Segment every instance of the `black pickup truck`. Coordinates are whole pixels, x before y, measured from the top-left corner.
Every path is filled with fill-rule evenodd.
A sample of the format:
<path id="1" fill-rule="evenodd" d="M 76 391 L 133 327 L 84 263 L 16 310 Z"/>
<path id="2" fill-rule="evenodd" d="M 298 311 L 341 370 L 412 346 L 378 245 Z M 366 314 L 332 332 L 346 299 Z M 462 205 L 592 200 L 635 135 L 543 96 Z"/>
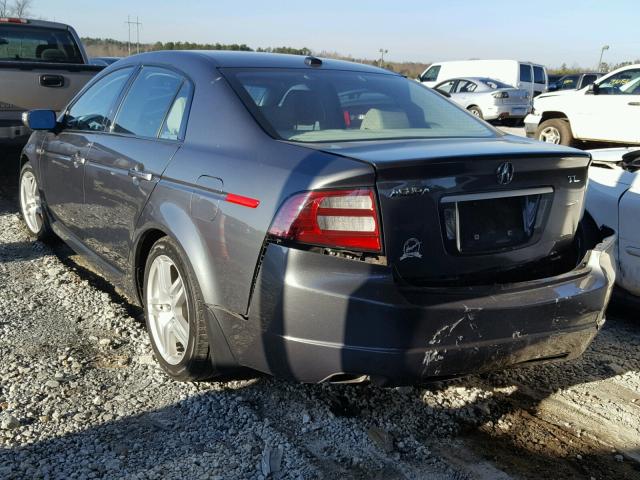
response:
<path id="1" fill-rule="evenodd" d="M 90 65 L 81 41 L 73 28 L 62 23 L 16 18 L 0 18 L 0 143 L 25 143 L 30 132 L 21 122 L 22 111 L 41 108 L 61 111 L 70 100 L 104 66 Z"/>

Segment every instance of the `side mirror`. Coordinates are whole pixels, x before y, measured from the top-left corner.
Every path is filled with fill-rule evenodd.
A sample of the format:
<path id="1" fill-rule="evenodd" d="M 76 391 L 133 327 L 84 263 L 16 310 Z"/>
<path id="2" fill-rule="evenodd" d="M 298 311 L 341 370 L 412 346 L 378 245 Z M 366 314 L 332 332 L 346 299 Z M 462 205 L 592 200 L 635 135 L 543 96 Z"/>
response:
<path id="1" fill-rule="evenodd" d="M 551 91 L 556 91 L 558 90 L 558 86 L 556 82 L 551 82 L 553 83 L 549 83 L 548 87 L 548 91 L 553 92 Z"/>
<path id="2" fill-rule="evenodd" d="M 23 124 L 31 130 L 54 130 L 57 125 L 57 121 L 55 112 L 51 110 L 31 110 L 33 111 L 24 112 L 22 116 Z"/>
<path id="3" fill-rule="evenodd" d="M 591 94 L 596 95 L 600 94 L 600 88 L 598 84 L 594 83 L 591 83 L 587 88 L 587 94 Z"/>

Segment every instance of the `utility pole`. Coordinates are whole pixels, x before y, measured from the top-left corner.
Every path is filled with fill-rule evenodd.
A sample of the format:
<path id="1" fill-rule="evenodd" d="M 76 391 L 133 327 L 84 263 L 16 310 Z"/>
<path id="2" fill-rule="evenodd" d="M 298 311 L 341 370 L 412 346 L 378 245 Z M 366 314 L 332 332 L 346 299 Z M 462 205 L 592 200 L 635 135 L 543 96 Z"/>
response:
<path id="1" fill-rule="evenodd" d="M 128 55 L 131 55 L 131 26 L 134 25 L 136 26 L 136 53 L 140 53 L 140 37 L 139 33 L 140 27 L 143 24 L 139 22 L 139 17 L 136 17 L 136 21 L 131 21 L 129 14 L 126 23 L 128 27 Z"/>
<path id="2" fill-rule="evenodd" d="M 379 66 L 382 67 L 384 64 L 384 55 L 389 52 L 388 51 L 387 49 L 380 48 L 382 49 L 379 49 L 380 54 L 381 54 Z"/>

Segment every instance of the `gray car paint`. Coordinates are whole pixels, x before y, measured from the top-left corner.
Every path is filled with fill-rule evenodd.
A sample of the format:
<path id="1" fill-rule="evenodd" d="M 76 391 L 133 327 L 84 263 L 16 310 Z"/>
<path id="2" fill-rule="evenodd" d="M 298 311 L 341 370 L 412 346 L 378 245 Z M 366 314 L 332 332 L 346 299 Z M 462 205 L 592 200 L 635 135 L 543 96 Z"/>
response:
<path id="1" fill-rule="evenodd" d="M 376 171 L 390 170 L 394 159 L 408 167 L 443 158 L 463 157 L 474 150 L 499 157 L 528 154 L 535 158 L 537 153 L 571 157 L 586 165 L 589 155 L 562 147 L 537 146 L 495 133 L 494 140 L 471 142 L 460 140 L 426 140 L 418 142 L 379 142 L 366 145 L 312 146 L 274 140 L 264 132 L 226 82 L 218 67 L 235 67 L 306 68 L 302 57 L 222 52 L 156 52 L 123 59 L 117 63 L 117 68 L 129 65 L 156 65 L 179 70 L 194 82 L 195 87 L 184 141 L 170 142 L 136 139 L 109 133 L 35 133 L 29 145 L 42 143 L 45 150 L 62 137 L 67 144 L 59 147 L 73 157 L 73 148 L 89 145 L 84 170 L 67 163 L 64 171 L 73 172 L 75 184 L 70 188 L 62 172 L 49 176 L 49 152 L 42 156 L 29 146 L 25 150 L 43 184 L 43 197 L 53 216 L 53 229 L 75 248 L 94 259 L 133 299 L 140 301 L 139 274 L 143 266 L 141 254 L 157 231 L 172 236 L 185 252 L 193 267 L 206 303 L 219 319 L 210 321 L 212 330 L 220 323 L 227 339 L 234 338 L 235 329 L 244 330 L 254 305 L 258 312 L 265 307 L 259 296 L 253 304 L 254 280 L 259 277 L 262 286 L 269 271 L 259 269 L 262 255 L 274 249 L 265 246 L 266 233 L 275 214 L 284 200 L 296 192 L 321 188 L 376 186 Z M 390 74 L 372 67 L 328 60 L 323 67 Z M 226 202 L 227 192 L 259 199 L 260 205 L 254 209 Z M 471 171 L 461 171 L 452 177 L 462 189 L 467 181 L 481 186 L 485 180 L 474 178 Z M 243 334 L 246 338 L 230 342 L 229 363 L 236 361 L 237 341 L 245 342 L 262 331 L 258 320 L 257 329 Z M 153 177 L 149 181 L 128 177 L 127 170 L 141 164 Z M 82 210 L 76 215 L 69 207 L 78 202 L 80 183 L 85 191 Z M 610 285 L 608 270 L 595 298 L 605 298 Z M 336 275 L 358 267 L 352 260 L 339 259 L 341 264 Z M 394 228 L 392 220 L 382 228 Z M 361 286 L 362 279 L 356 279 L 355 287 Z M 211 205 L 211 215 L 206 214 L 207 205 Z"/>

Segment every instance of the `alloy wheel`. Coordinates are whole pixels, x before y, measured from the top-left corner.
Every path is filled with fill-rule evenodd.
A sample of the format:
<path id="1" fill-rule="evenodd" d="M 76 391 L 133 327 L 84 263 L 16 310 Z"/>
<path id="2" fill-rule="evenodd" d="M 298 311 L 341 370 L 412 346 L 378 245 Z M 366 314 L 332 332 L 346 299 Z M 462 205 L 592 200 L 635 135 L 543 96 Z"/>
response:
<path id="1" fill-rule="evenodd" d="M 30 170 L 25 170 L 21 178 L 20 185 L 20 204 L 25 221 L 29 229 L 32 233 L 37 234 L 42 228 L 43 224 L 43 220 L 41 202 L 37 182 L 34 174 Z"/>
<path id="2" fill-rule="evenodd" d="M 147 283 L 147 312 L 151 334 L 158 351 L 165 361 L 172 365 L 177 365 L 183 358 L 188 345 L 189 337 L 189 310 L 184 282 L 174 262 L 167 255 L 160 255 L 154 259 L 149 271 Z"/>
<path id="3" fill-rule="evenodd" d="M 539 140 L 548 143 L 556 144 L 560 144 L 561 139 L 561 135 L 558 129 L 552 126 L 548 126 L 541 131 L 539 135 Z"/>

